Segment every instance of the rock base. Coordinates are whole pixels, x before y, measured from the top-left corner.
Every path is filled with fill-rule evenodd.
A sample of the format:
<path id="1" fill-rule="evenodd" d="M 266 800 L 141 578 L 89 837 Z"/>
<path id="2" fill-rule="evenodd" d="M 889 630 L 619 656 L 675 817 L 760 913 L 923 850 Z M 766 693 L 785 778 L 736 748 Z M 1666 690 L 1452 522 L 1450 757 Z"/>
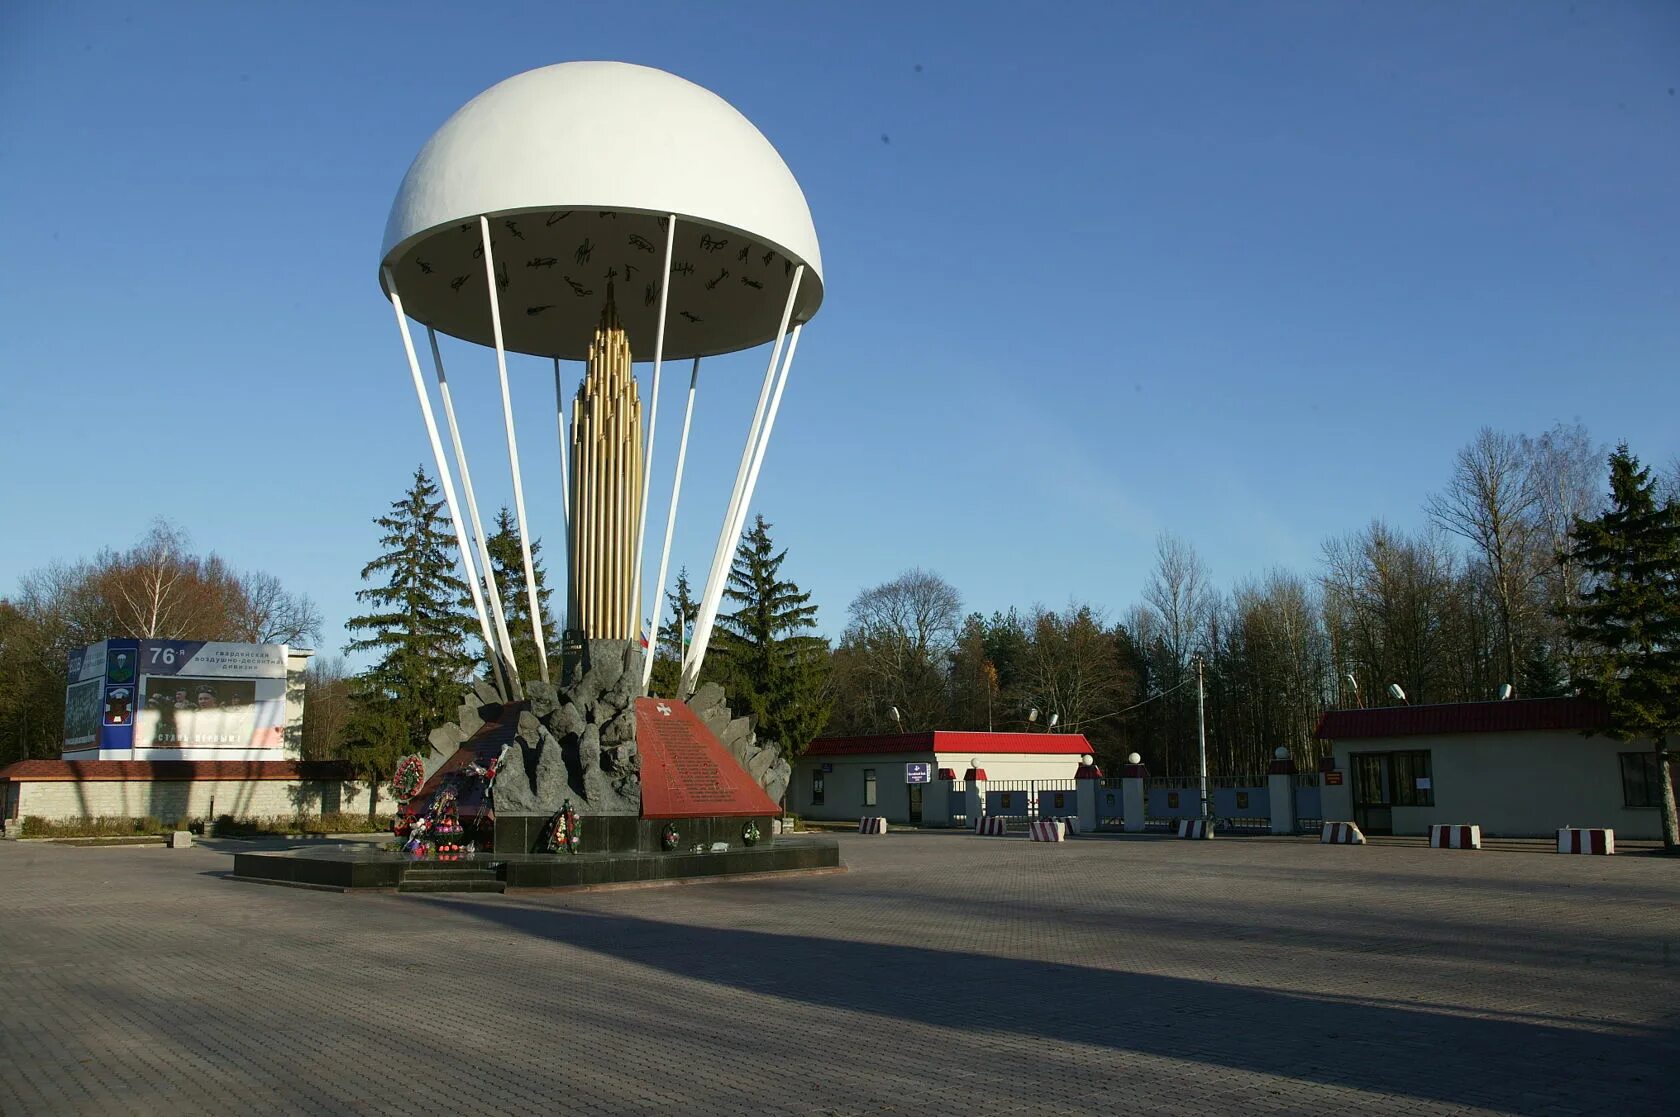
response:
<path id="1" fill-rule="evenodd" d="M 640 687 L 643 649 L 630 641 L 588 640 L 576 662 L 567 662 L 557 683 L 524 680 L 525 701 L 504 707 L 490 682 L 478 681 L 457 710 L 457 720 L 432 731 L 426 769 L 427 780 L 487 727 L 507 733 L 511 721 L 511 746 L 492 793 L 499 834 L 504 816 L 521 831 L 517 837 L 509 830 L 506 849 L 531 852 L 534 848 L 525 832 L 536 824 L 518 819 L 548 821 L 569 801 L 579 816 L 594 821 L 582 828 L 586 844 L 591 832 L 616 835 L 603 850 L 658 850 L 657 832 L 651 844 L 635 825 L 642 816 L 641 753 L 637 746 L 636 701 Z M 781 802 L 792 773 L 774 741 L 759 742 L 751 718 L 733 716 L 720 685 L 704 684 L 687 705 L 774 803 Z M 769 837 L 769 819 L 759 819 L 759 829 Z M 736 831 L 742 819 L 723 819 Z M 601 823 L 606 819 L 623 819 L 627 825 Z"/>

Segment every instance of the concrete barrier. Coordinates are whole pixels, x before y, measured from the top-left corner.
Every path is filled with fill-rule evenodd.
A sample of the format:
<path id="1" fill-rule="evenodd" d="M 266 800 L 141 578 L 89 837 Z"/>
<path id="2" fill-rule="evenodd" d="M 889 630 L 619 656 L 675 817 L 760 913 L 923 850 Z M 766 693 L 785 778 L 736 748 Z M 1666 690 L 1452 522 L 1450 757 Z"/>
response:
<path id="1" fill-rule="evenodd" d="M 1029 829 L 1030 837 L 1033 842 L 1062 842 L 1066 840 L 1067 828 L 1064 822 L 1059 819 L 1042 819 L 1031 821 Z"/>
<path id="2" fill-rule="evenodd" d="M 1611 855 L 1615 853 L 1615 833 L 1613 829 L 1595 828 L 1559 828 L 1557 832 L 1557 849 L 1559 853 L 1570 854 L 1584 854 Z"/>
<path id="3" fill-rule="evenodd" d="M 1000 816 L 981 816 L 976 823 L 976 834 L 983 836 L 1006 836 L 1006 820 Z"/>
<path id="4" fill-rule="evenodd" d="M 1190 839 L 1212 839 L 1214 835 L 1214 826 L 1212 820 L 1206 819 L 1181 819 L 1178 825 L 1178 837 Z"/>
<path id="5" fill-rule="evenodd" d="M 1432 824 L 1430 828 L 1430 848 L 1463 849 L 1478 850 L 1482 848 L 1480 825 L 1462 824 Z"/>
<path id="6" fill-rule="evenodd" d="M 1321 844 L 1366 844 L 1366 839 L 1356 823 L 1348 822 L 1326 822 L 1322 824 L 1321 837 Z"/>
<path id="7" fill-rule="evenodd" d="M 169 848 L 178 849 L 191 848 L 193 844 L 193 837 L 190 831 L 173 831 L 169 840 Z"/>
<path id="8" fill-rule="evenodd" d="M 859 834 L 883 835 L 887 833 L 887 821 L 884 817 L 874 816 L 860 817 L 858 830 Z"/>

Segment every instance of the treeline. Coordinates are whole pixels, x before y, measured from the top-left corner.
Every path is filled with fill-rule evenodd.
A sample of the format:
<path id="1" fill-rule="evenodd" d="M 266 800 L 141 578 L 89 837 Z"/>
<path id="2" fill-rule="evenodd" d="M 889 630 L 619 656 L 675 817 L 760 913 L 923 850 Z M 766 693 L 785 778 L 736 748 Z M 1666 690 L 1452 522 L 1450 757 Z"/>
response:
<path id="1" fill-rule="evenodd" d="M 62 750 L 67 657 L 70 650 L 115 636 L 309 644 L 320 638 L 321 615 L 307 596 L 287 591 L 276 576 L 264 572 L 236 570 L 215 554 L 196 554 L 181 528 L 160 520 L 136 543 L 124 551 L 106 549 L 89 559 L 51 564 L 23 576 L 14 595 L 0 599 L 0 763 L 24 758 L 57 758 Z"/>
<path id="2" fill-rule="evenodd" d="M 1136 750 L 1159 775 L 1196 770 L 1198 666 L 1204 685 L 1208 757 L 1214 774 L 1260 772 L 1279 746 L 1308 763 L 1319 754 L 1312 730 L 1327 707 L 1393 703 L 1392 684 L 1413 704 L 1491 699 L 1508 683 L 1521 698 L 1563 694 L 1577 689 L 1582 651 L 1566 617 L 1594 584 L 1571 542 L 1571 530 L 1606 507 L 1605 452 L 1578 423 L 1530 437 L 1482 430 L 1448 465 L 1443 486 L 1425 502 L 1425 526 L 1408 533 L 1379 520 L 1323 544 L 1323 561 L 1312 571 L 1273 570 L 1221 587 L 1186 540 L 1163 534 L 1138 600 L 1116 616 L 1088 603 L 965 614 L 961 593 L 937 574 L 916 568 L 856 595 L 838 641 L 821 639 L 811 597 L 783 571 L 786 558 L 761 516 L 740 541 L 701 680 L 721 682 L 734 706 L 791 756 L 817 736 L 949 729 L 1083 732 L 1105 766 Z M 0 606 L 0 757 L 58 755 L 66 651 L 112 635 L 295 642 L 319 635 L 319 614 L 270 575 L 236 573 L 214 555 L 194 556 L 179 530 L 161 523 L 133 548 L 34 572 Z M 307 675 L 304 757 L 346 757 L 376 780 L 450 716 L 466 682 L 490 673 L 442 499 L 419 468 L 407 492 L 380 518 L 381 552 L 363 568 L 362 613 L 350 620 L 346 650 L 368 664 L 352 676 L 338 657 L 318 656 Z M 497 591 L 522 677 L 541 673 L 516 525 L 504 508 L 486 538 Z M 668 595 L 653 674 L 652 693 L 674 695 L 697 610 L 685 572 Z M 532 545 L 544 645 L 557 672 L 560 646 L 538 539 Z M 1680 483 L 1679 462 L 1651 490 L 1671 505 Z"/>
<path id="3" fill-rule="evenodd" d="M 935 574 L 917 569 L 859 594 L 850 606 L 848 626 L 833 653 L 831 735 L 938 729 L 1084 732 L 1106 765 L 1136 750 L 1157 775 L 1194 772 L 1197 764 L 1197 664 L 1202 665 L 1209 770 L 1232 775 L 1262 772 L 1277 747 L 1287 747 L 1300 763 L 1315 760 L 1322 746 L 1311 736 L 1322 711 L 1337 706 L 1438 703 L 1496 698 L 1507 683 L 1520 698 L 1559 695 L 1576 690 L 1582 651 L 1567 619 L 1590 586 L 1590 572 L 1574 557 L 1570 529 L 1606 505 L 1606 454 L 1577 423 L 1530 438 L 1484 429 L 1453 458 L 1444 486 L 1425 503 L 1426 526 L 1406 533 L 1380 520 L 1323 544 L 1323 563 L 1309 573 L 1276 569 L 1221 589 L 1188 542 L 1168 534 L 1157 540 L 1154 566 L 1137 602 L 1116 618 L 1087 603 L 963 615 L 960 592 Z M 1669 503 L 1680 486 L 1679 463 L 1652 488 Z"/>

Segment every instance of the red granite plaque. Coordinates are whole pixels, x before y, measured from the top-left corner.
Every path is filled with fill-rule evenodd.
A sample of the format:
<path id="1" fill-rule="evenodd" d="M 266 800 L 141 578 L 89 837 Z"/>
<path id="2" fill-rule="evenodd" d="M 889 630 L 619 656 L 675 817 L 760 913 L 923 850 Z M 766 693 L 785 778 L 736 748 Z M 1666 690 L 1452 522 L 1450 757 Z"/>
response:
<path id="1" fill-rule="evenodd" d="M 781 810 L 685 703 L 671 699 L 641 698 L 636 700 L 637 747 L 641 757 L 642 817 L 652 819 L 676 819 L 714 816 L 733 817 L 779 816 Z"/>

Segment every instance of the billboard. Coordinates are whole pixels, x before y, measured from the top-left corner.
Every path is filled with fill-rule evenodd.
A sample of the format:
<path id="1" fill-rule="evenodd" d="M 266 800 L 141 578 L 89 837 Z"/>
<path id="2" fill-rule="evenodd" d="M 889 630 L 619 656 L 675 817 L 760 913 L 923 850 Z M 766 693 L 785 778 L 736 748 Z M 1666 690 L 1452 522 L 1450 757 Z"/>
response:
<path id="1" fill-rule="evenodd" d="M 262 747 L 254 743 L 258 707 L 255 679 L 191 678 L 176 676 L 148 676 L 138 746 L 155 748 Z"/>
<path id="2" fill-rule="evenodd" d="M 140 705 L 134 740 L 135 749 L 280 749 L 284 744 L 286 669 L 285 646 L 226 642 L 146 640 L 139 643 Z"/>
<path id="3" fill-rule="evenodd" d="M 102 710 L 103 684 L 99 678 L 71 682 L 66 694 L 66 707 L 64 725 L 64 743 L 66 748 L 75 748 L 95 745 L 98 741 Z"/>
<path id="4" fill-rule="evenodd" d="M 153 750 L 164 752 L 215 750 L 241 752 L 283 750 L 286 724 L 287 648 L 283 645 L 206 641 L 112 639 L 72 651 L 68 657 L 64 746 L 67 752 L 97 748 L 103 754 L 114 752 Z"/>

